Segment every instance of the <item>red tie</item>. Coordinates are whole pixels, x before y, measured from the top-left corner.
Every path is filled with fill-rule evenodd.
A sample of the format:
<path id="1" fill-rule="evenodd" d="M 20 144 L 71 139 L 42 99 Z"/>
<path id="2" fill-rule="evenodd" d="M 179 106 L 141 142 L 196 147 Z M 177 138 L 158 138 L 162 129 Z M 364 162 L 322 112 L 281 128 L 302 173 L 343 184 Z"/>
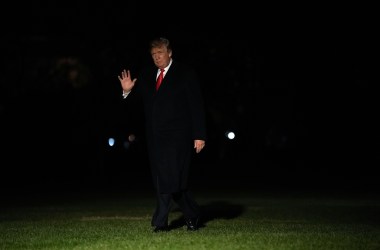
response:
<path id="1" fill-rule="evenodd" d="M 156 90 L 158 90 L 163 79 L 164 69 L 160 69 L 161 72 L 160 73 L 157 79 L 156 88 Z"/>

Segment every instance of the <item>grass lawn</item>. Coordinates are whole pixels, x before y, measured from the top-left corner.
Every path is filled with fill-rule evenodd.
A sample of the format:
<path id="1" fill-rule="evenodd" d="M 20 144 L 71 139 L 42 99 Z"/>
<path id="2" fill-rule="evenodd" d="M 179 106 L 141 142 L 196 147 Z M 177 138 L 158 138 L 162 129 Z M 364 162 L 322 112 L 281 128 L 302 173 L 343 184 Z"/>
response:
<path id="1" fill-rule="evenodd" d="M 349 250 L 371 250 L 380 249 L 380 198 L 376 195 L 351 195 L 329 192 L 311 193 L 251 191 L 246 189 L 225 191 L 204 189 L 195 191 L 195 195 L 202 208 L 201 229 L 195 232 L 187 232 L 180 213 L 174 205 L 169 218 L 173 229 L 169 232 L 153 233 L 150 225 L 151 215 L 156 203 L 152 192 L 135 193 L 131 191 L 105 192 L 63 192 L 54 196 L 46 194 L 29 194 L 5 199 L 0 213 L 0 249 L 128 249 L 251 249 L 275 249 L 288 250 L 292 249 Z"/>

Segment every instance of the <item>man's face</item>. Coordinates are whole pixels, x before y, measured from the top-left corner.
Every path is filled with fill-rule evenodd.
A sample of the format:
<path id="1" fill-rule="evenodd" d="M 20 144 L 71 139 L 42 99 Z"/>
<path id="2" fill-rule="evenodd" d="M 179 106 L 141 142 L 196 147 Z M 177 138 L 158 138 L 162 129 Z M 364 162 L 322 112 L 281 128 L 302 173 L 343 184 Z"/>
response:
<path id="1" fill-rule="evenodd" d="M 159 68 L 164 68 L 170 63 L 171 55 L 172 55 L 171 51 L 166 48 L 165 46 L 161 46 L 161 47 L 152 48 L 151 51 L 151 55 L 155 65 Z"/>

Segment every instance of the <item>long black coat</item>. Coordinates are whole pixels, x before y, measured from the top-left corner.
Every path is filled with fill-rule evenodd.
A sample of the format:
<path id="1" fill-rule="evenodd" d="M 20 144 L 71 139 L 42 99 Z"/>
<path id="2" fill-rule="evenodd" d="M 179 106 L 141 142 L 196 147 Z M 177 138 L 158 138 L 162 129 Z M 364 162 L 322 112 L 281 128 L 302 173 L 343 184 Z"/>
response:
<path id="1" fill-rule="evenodd" d="M 154 65 L 145 69 L 138 75 L 135 87 L 141 96 L 143 101 L 145 114 L 147 144 L 154 186 L 159 188 L 160 192 L 167 193 L 177 192 L 187 188 L 187 183 L 191 161 L 191 155 L 194 149 L 194 139 L 199 139 L 206 140 L 206 132 L 204 102 L 202 96 L 199 79 L 195 71 L 185 65 L 173 60 L 172 64 L 165 76 L 158 91 L 155 90 L 157 69 Z"/>

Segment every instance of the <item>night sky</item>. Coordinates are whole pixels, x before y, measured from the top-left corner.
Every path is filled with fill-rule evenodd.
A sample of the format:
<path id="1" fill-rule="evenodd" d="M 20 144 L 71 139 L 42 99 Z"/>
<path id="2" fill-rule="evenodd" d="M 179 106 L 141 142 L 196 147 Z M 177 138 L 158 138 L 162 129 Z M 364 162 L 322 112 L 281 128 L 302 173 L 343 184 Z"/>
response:
<path id="1" fill-rule="evenodd" d="M 151 60 L 147 45 L 150 39 L 160 35 L 168 37 L 174 46 L 173 58 L 194 66 L 201 76 L 207 114 L 208 140 L 205 150 L 194 158 L 194 172 L 202 180 L 209 178 L 262 185 L 323 188 L 330 187 L 338 188 L 379 190 L 376 169 L 379 165 L 379 122 L 377 116 L 379 104 L 378 87 L 374 87 L 375 53 L 375 40 L 372 28 L 374 16 L 359 8 L 345 6 L 344 10 L 331 6 L 257 6 L 211 4 L 206 6 L 191 2 L 168 6 L 160 12 L 140 1 L 132 2 L 51 1 L 24 4 L 3 9 L 2 24 L 0 109 L 2 154 L 1 161 L 3 189 L 65 187 L 69 185 L 113 185 L 127 181 L 150 180 L 143 136 L 144 131 L 139 103 L 127 106 L 121 97 L 121 88 L 117 76 L 125 68 L 135 72 Z M 232 141 L 226 140 L 225 131 L 235 131 L 236 139 Z M 122 144 L 132 133 L 137 138 L 129 145 Z M 117 139 L 112 149 L 107 143 L 110 137 Z"/>

